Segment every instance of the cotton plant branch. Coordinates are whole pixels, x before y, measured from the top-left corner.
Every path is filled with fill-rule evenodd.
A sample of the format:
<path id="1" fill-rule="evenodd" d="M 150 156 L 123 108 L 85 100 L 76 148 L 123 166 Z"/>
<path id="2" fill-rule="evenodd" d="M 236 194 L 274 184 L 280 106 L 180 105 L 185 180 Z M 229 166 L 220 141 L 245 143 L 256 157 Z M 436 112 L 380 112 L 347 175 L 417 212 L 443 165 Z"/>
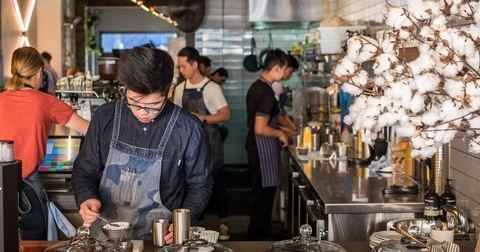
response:
<path id="1" fill-rule="evenodd" d="M 433 155 L 438 145 L 452 141 L 457 132 L 465 132 L 468 136 L 470 151 L 480 152 L 480 32 L 480 5 L 478 1 L 450 0 L 435 1 L 407 0 L 407 7 L 399 7 L 387 2 L 385 6 L 385 23 L 391 27 L 387 32 L 389 37 L 381 42 L 361 34 L 350 38 L 347 43 L 347 53 L 332 70 L 330 93 L 341 89 L 357 97 L 350 109 L 350 114 L 345 117 L 345 122 L 351 125 L 354 130 L 362 130 L 364 142 L 371 143 L 376 138 L 376 133 L 386 126 L 393 127 L 398 136 L 409 138 L 413 149 L 412 156 L 429 157 Z M 408 47 L 414 45 L 420 54 L 416 59 L 408 59 L 405 55 Z M 469 26 L 453 27 L 448 25 L 459 20 L 474 21 Z M 373 70 L 368 72 L 362 68 L 362 64 L 369 61 L 373 62 Z"/>

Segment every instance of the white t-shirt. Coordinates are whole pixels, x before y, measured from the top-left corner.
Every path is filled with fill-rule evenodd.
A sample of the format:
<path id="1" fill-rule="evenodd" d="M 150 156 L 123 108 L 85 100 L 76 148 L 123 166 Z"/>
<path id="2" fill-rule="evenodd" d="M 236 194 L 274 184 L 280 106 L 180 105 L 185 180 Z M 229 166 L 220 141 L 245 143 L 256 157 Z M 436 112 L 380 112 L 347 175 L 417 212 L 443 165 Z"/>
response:
<path id="1" fill-rule="evenodd" d="M 273 82 L 272 84 L 272 88 L 275 94 L 275 97 L 278 102 L 280 98 L 280 96 L 283 92 L 283 86 L 282 82 Z"/>
<path id="2" fill-rule="evenodd" d="M 214 82 L 215 81 L 210 81 L 203 90 L 203 99 L 206 106 L 210 114 L 216 114 L 218 110 L 224 107 L 229 106 L 224 96 L 221 86 Z M 186 81 L 179 84 L 175 87 L 174 99 L 174 103 L 178 106 L 182 107 L 183 90 L 186 84 L 186 89 L 200 89 L 210 80 L 206 76 L 200 83 L 195 84 L 191 84 L 189 80 Z"/>

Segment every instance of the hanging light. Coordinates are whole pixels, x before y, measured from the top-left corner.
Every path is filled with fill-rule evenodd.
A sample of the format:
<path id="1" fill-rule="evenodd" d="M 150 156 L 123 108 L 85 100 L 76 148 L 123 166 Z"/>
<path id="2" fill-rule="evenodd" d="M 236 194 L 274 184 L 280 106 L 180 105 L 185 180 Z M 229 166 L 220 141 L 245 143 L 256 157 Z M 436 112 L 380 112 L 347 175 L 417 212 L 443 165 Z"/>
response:
<path id="1" fill-rule="evenodd" d="M 135 4 L 142 9 L 146 11 L 160 19 L 165 21 L 170 24 L 174 26 L 178 26 L 178 23 L 170 17 L 158 11 L 154 6 L 148 7 L 145 5 L 143 1 L 139 0 L 131 0 L 131 2 Z"/>
<path id="2" fill-rule="evenodd" d="M 29 40 L 27 34 L 27 32 L 29 28 L 31 19 L 36 2 L 36 0 L 31 0 L 29 5 L 28 6 L 27 11 L 25 17 L 22 17 L 22 15 L 18 4 L 18 0 L 11 0 L 15 11 L 15 15 L 21 31 L 21 36 L 19 44 L 19 47 L 28 46 L 30 46 Z"/>

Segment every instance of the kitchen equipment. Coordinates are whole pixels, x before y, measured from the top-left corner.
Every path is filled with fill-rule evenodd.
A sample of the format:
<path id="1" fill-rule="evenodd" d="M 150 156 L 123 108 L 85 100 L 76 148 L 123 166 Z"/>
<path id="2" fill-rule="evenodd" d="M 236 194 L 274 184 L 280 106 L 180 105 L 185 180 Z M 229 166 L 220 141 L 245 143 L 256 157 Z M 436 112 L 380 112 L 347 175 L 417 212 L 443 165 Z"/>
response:
<path id="1" fill-rule="evenodd" d="M 174 243 L 177 244 L 182 245 L 184 241 L 188 240 L 189 238 L 190 224 L 190 210 L 188 209 L 175 209 L 173 212 L 173 223 Z"/>
<path id="2" fill-rule="evenodd" d="M 10 140 L 0 140 L 0 162 L 10 162 L 14 161 L 14 142 Z"/>
<path id="3" fill-rule="evenodd" d="M 158 252 L 179 252 L 196 251 L 203 252 L 201 251 L 224 252 L 234 252 L 230 248 L 226 247 L 219 243 L 215 244 L 209 243 L 208 241 L 201 239 L 196 239 L 194 240 L 188 240 L 186 241 L 182 244 L 175 244 L 168 246 L 166 246 L 160 249 L 156 250 Z"/>
<path id="4" fill-rule="evenodd" d="M 131 228 L 130 224 L 127 222 L 114 222 L 111 224 L 115 224 L 116 225 L 112 225 L 108 224 L 102 227 L 102 229 L 103 233 L 107 236 L 109 241 L 113 242 L 118 244 L 119 242 L 124 241 L 128 239 L 130 234 Z"/>
<path id="5" fill-rule="evenodd" d="M 106 252 L 104 251 L 113 252 L 133 252 L 133 243 L 130 241 L 121 241 L 116 243 L 109 241 L 101 241 L 97 240 L 90 235 L 90 229 L 86 227 L 80 226 L 77 230 L 77 235 L 68 241 L 60 242 L 49 247 L 44 250 L 46 252 Z"/>
<path id="6" fill-rule="evenodd" d="M 252 36 L 251 41 L 251 54 L 245 57 L 243 63 L 243 65 L 246 70 L 250 72 L 256 72 L 261 69 L 260 68 L 257 58 L 256 53 L 255 55 L 256 44 L 255 40 Z"/>
<path id="7" fill-rule="evenodd" d="M 105 80 L 114 81 L 117 77 L 118 71 L 118 67 L 117 63 L 119 59 L 120 58 L 112 57 L 101 57 L 96 61 L 98 62 L 99 74 L 101 78 L 101 79 Z"/>
<path id="8" fill-rule="evenodd" d="M 119 243 L 119 248 L 120 248 L 125 252 L 133 252 L 133 248 L 134 246 L 132 242 L 130 241 L 124 241 Z"/>
<path id="9" fill-rule="evenodd" d="M 165 219 L 158 219 L 160 220 L 153 221 L 152 224 L 152 238 L 154 246 L 159 247 L 165 246 L 165 242 L 164 238 L 165 236 L 168 232 L 169 223 L 170 222 Z"/>
<path id="10" fill-rule="evenodd" d="M 299 230 L 300 236 L 296 237 L 291 240 L 286 240 L 273 243 L 267 251 L 271 252 L 284 251 L 326 251 L 330 252 L 339 251 L 346 251 L 344 248 L 334 243 L 317 239 L 317 238 L 311 236 L 312 232 L 312 227 L 307 224 L 303 224 Z"/>
<path id="11" fill-rule="evenodd" d="M 273 34 L 269 33 L 268 38 L 268 44 L 267 48 L 265 48 L 260 52 L 259 57 L 259 66 L 262 67 L 264 67 L 263 66 L 266 56 L 271 49 L 272 51 L 273 46 L 273 42 L 272 35 Z"/>

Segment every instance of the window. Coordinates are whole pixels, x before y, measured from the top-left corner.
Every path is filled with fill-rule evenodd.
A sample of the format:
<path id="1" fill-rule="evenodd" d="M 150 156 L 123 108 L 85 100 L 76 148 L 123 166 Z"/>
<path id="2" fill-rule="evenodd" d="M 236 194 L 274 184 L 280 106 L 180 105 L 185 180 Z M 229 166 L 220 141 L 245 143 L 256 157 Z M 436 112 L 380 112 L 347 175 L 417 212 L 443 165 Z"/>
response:
<path id="1" fill-rule="evenodd" d="M 169 49 L 168 48 L 168 43 L 169 39 L 177 37 L 177 33 L 171 32 L 172 33 L 150 32 L 101 32 L 100 37 L 101 49 L 103 54 L 112 54 L 114 49 L 130 49 L 136 46 L 139 46 L 144 44 L 151 43 L 157 48 L 165 50 Z"/>

